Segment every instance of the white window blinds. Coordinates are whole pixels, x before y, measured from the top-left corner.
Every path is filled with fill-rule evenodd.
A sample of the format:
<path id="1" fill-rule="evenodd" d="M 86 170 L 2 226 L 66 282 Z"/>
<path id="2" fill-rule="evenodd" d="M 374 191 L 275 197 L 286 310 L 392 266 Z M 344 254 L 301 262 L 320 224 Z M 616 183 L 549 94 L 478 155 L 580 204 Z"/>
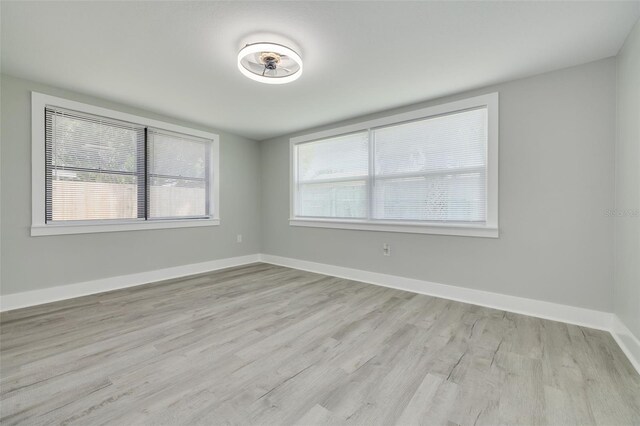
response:
<path id="1" fill-rule="evenodd" d="M 150 218 L 205 217 L 209 215 L 208 206 L 210 158 L 209 151 L 210 145 L 209 141 L 153 129 L 148 129 L 148 143 L 149 197 L 150 207 L 149 214 Z"/>
<path id="2" fill-rule="evenodd" d="M 60 109 L 46 108 L 45 113 L 46 198 L 46 222 L 97 220 L 128 219 L 144 218 L 144 127 Z"/>
<path id="3" fill-rule="evenodd" d="M 484 226 L 488 223 L 488 181 L 489 115 L 488 106 L 479 106 L 406 121 L 390 122 L 353 133 L 316 140 L 294 142 L 293 219 L 346 219 L 357 222 L 389 224 L 430 224 Z"/>
<path id="4" fill-rule="evenodd" d="M 45 126 L 46 198 L 45 207 L 46 223 L 61 223 L 75 221 L 122 221 L 162 219 L 209 218 L 211 214 L 211 141 L 190 136 L 149 128 L 144 126 L 48 106 L 45 110 Z"/>
<path id="5" fill-rule="evenodd" d="M 368 132 L 360 132 L 334 138 L 304 143 L 297 146 L 297 189 L 298 215 L 308 217 L 357 218 L 365 218 L 367 214 L 368 145 Z"/>
<path id="6" fill-rule="evenodd" d="M 372 130 L 375 154 L 373 206 L 373 218 L 378 219 L 417 221 L 472 222 L 484 222 L 486 215 L 487 110 L 482 108 Z"/>

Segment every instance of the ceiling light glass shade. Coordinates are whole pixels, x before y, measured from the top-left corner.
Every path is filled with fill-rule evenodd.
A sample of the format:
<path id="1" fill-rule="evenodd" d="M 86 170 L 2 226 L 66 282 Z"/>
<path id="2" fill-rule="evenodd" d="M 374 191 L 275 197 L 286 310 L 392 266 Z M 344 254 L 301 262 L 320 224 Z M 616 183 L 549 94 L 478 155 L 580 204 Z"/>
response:
<path id="1" fill-rule="evenodd" d="M 297 79 L 301 76 L 303 69 L 302 59 L 296 52 L 285 46 L 274 43 L 261 42 L 247 45 L 239 51 L 237 60 L 238 68 L 242 74 L 251 79 L 260 82 L 270 84 L 282 84 L 291 82 Z"/>

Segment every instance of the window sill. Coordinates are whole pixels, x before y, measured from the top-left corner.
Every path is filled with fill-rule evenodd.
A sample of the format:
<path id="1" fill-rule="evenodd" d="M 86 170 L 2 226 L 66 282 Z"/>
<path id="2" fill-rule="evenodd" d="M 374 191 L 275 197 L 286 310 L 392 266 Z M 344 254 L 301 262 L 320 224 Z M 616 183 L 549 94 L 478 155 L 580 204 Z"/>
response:
<path id="1" fill-rule="evenodd" d="M 410 223 L 395 223 L 381 222 L 377 223 L 373 222 L 343 220 L 321 219 L 307 219 L 293 218 L 289 220 L 290 226 L 329 228 L 373 231 L 406 233 L 429 234 L 440 235 L 463 236 L 493 238 L 499 238 L 499 229 L 495 227 L 463 225 L 449 225 Z"/>
<path id="2" fill-rule="evenodd" d="M 178 220 L 162 220 L 144 221 L 125 223 L 107 223 L 83 224 L 72 224 L 60 225 L 50 224 L 32 225 L 31 230 L 31 236 L 61 235 L 68 234 L 78 234 L 143 230 L 178 228 L 213 226 L 218 226 L 220 223 L 220 219 L 190 219 Z"/>

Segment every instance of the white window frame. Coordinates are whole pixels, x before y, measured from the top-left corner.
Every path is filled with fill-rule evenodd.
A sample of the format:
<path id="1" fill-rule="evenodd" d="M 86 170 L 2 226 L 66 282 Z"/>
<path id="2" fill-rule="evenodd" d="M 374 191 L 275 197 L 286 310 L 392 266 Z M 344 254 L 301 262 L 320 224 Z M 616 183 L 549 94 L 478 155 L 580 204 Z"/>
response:
<path id="1" fill-rule="evenodd" d="M 498 215 L 498 151 L 499 147 L 498 126 L 499 111 L 498 106 L 500 95 L 496 92 L 479 96 L 361 122 L 295 137 L 290 139 L 290 212 L 289 225 L 294 226 L 376 231 L 481 237 L 499 238 Z M 296 145 L 357 132 L 368 131 L 371 139 L 371 131 L 376 128 L 484 107 L 487 108 L 488 127 L 487 158 L 487 178 L 486 221 L 482 226 L 464 223 L 447 223 L 420 221 L 397 221 L 366 219 L 319 218 L 299 217 L 295 216 L 297 197 L 296 189 L 298 184 L 297 170 Z M 369 210 L 371 202 L 372 170 L 370 166 L 368 179 L 369 183 Z"/>
<path id="2" fill-rule="evenodd" d="M 219 135 L 118 111 L 35 92 L 32 92 L 32 215 L 31 236 L 109 232 L 175 228 L 215 226 L 220 225 L 219 208 Z M 210 140 L 212 141 L 210 162 L 212 166 L 210 171 L 209 218 L 195 219 L 160 219 L 121 221 L 116 222 L 107 220 L 74 221 L 66 223 L 46 223 L 45 208 L 46 185 L 45 172 L 45 107 L 57 107 L 132 123 L 154 128 Z"/>

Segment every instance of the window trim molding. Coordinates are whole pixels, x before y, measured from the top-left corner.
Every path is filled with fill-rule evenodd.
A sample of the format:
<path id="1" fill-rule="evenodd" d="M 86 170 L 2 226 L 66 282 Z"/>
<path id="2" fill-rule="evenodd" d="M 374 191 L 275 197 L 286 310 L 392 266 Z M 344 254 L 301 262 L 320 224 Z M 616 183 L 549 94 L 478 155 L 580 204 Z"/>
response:
<path id="1" fill-rule="evenodd" d="M 108 232 L 208 226 L 216 226 L 220 224 L 219 207 L 219 134 L 207 132 L 144 117 L 40 93 L 31 91 L 32 144 L 32 174 L 32 213 L 31 236 Z M 45 200 L 46 195 L 45 150 L 45 106 L 58 107 L 133 123 L 149 127 L 211 140 L 211 162 L 209 198 L 210 202 L 210 219 L 159 219 L 143 221 L 137 220 L 125 221 L 86 221 L 69 224 L 47 224 L 45 218 L 46 211 Z"/>
<path id="2" fill-rule="evenodd" d="M 290 162 L 289 184 L 290 188 L 289 225 L 294 226 L 394 232 L 480 237 L 499 238 L 498 213 L 499 206 L 498 173 L 499 139 L 499 92 L 491 93 L 378 118 L 298 136 L 291 138 L 289 146 Z M 379 220 L 316 218 L 295 216 L 296 190 L 296 145 L 313 141 L 372 129 L 466 110 L 473 109 L 486 106 L 488 119 L 487 140 L 487 219 L 484 225 L 476 226 L 464 223 L 406 222 L 398 222 Z"/>

